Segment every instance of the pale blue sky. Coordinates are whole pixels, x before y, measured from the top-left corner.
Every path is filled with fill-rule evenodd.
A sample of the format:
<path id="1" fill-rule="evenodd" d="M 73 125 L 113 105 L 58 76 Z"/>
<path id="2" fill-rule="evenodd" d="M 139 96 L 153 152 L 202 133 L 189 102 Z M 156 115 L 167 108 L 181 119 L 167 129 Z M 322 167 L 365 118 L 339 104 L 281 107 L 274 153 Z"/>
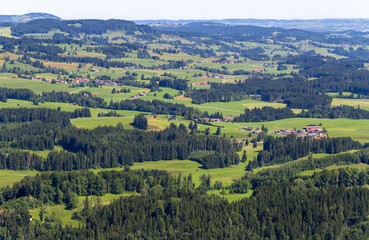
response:
<path id="1" fill-rule="evenodd" d="M 305 19 L 328 18 L 369 18 L 369 0 L 352 0 L 348 1 L 340 0 L 186 0 L 182 1 L 176 0 L 69 0 L 1 0 L 0 9 L 0 14 L 20 14 L 32 12 L 45 12 L 54 14 L 64 19 L 78 19 L 85 18 L 108 19 L 112 18 L 137 20 L 140 19 L 213 19 L 236 18 L 255 18 L 264 19 L 268 18 L 285 19 Z"/>

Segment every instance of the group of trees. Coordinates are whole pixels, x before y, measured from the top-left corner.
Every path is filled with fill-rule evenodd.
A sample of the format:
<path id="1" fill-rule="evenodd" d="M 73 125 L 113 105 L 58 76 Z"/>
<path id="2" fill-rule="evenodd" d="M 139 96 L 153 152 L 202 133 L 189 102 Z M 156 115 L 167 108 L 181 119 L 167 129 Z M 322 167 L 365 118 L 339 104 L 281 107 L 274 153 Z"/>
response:
<path id="1" fill-rule="evenodd" d="M 147 130 L 148 128 L 148 121 L 146 117 L 145 118 L 144 114 L 139 114 L 134 117 L 133 125 L 132 123 L 132 125 L 137 128 L 140 129 Z"/>
<path id="2" fill-rule="evenodd" d="M 0 100 L 6 102 L 7 98 L 14 99 L 18 99 L 30 101 L 39 101 L 52 102 L 73 103 L 83 107 L 100 108 L 118 110 L 131 110 L 145 112 L 150 112 L 156 114 L 162 114 L 182 116 L 188 119 L 192 119 L 199 118 L 202 114 L 200 111 L 192 107 L 187 107 L 186 105 L 182 104 L 166 102 L 158 100 L 148 101 L 140 99 L 131 100 L 127 99 L 120 102 L 110 102 L 108 105 L 103 98 L 94 96 L 89 92 L 85 92 L 83 91 L 78 93 L 72 94 L 60 91 L 44 92 L 40 95 L 35 94 L 33 91 L 26 89 L 20 89 L 0 88 Z M 86 112 L 89 109 L 83 109 L 81 110 L 76 110 L 77 117 L 89 117 L 90 115 Z"/>
<path id="3" fill-rule="evenodd" d="M 275 76 L 267 75 L 251 77 L 235 84 L 231 83 L 224 84 L 216 83 L 211 84 L 211 89 L 192 89 L 187 92 L 186 96 L 191 97 L 194 103 L 215 102 L 226 102 L 244 99 L 250 95 L 260 95 L 262 100 L 273 102 L 281 102 L 286 103 L 289 108 L 311 109 L 330 106 L 332 98 L 324 94 L 328 92 L 349 92 L 357 94 L 361 96 L 368 96 L 369 90 L 368 84 L 365 80 L 369 75 L 367 71 L 361 70 L 363 66 L 362 62 L 351 60 L 338 60 L 331 58 L 327 59 L 321 56 L 315 55 L 299 55 L 297 56 L 289 56 L 280 64 L 291 64 L 296 65 L 300 69 L 298 73 L 291 73 L 292 77 L 288 77 L 275 78 Z"/>
<path id="4" fill-rule="evenodd" d="M 44 115 L 39 119 L 34 119 L 28 123 L 29 118 L 25 119 L 26 123 L 19 122 L 16 127 L 0 129 L 0 139 L 2 146 L 18 149 L 26 149 L 40 151 L 53 149 L 55 145 L 61 145 L 66 151 L 52 151 L 44 159 L 32 153 L 13 150 L 6 154 L 0 154 L 0 168 L 5 169 L 19 170 L 34 169 L 39 171 L 70 170 L 87 169 L 101 167 L 105 168 L 131 165 L 135 162 L 180 159 L 188 159 L 191 153 L 199 151 L 216 151 L 211 158 L 202 161 L 205 168 L 225 167 L 239 162 L 238 155 L 234 153 L 239 149 L 238 145 L 225 138 L 207 135 L 188 133 L 186 127 L 182 124 L 178 127 L 172 123 L 169 128 L 158 132 L 147 132 L 139 130 L 125 130 L 121 124 L 115 127 L 101 127 L 91 130 L 81 129 L 71 126 L 68 114 L 54 110 L 49 110 L 56 115 Z M 136 116 L 136 125 L 141 128 L 147 126 L 147 120 L 142 114 Z M 29 112 L 38 112 L 44 109 L 28 109 Z"/>
<path id="5" fill-rule="evenodd" d="M 99 127 L 93 130 L 79 129 L 72 127 L 65 129 L 59 142 L 65 150 L 76 153 L 81 153 L 88 158 L 87 167 L 115 167 L 125 165 L 131 165 L 135 162 L 164 160 L 181 159 L 187 159 L 192 152 L 203 151 L 215 151 L 220 154 L 225 153 L 233 154 L 237 150 L 239 146 L 225 138 L 197 134 L 193 135 L 187 133 L 186 127 L 182 124 L 178 127 L 172 123 L 169 128 L 158 132 L 147 132 L 136 130 L 125 130 L 122 126 L 112 127 Z M 229 164 L 237 164 L 239 161 L 229 161 Z M 214 164 L 215 168 L 221 164 Z M 221 161 L 220 157 L 217 161 Z"/>
<path id="6" fill-rule="evenodd" d="M 231 165 L 237 165 L 240 161 L 239 157 L 237 153 L 233 152 L 218 153 L 213 151 L 201 151 L 197 152 L 194 152 L 190 154 L 189 159 L 200 163 L 204 169 L 219 168 L 229 167 Z"/>
<path id="7" fill-rule="evenodd" d="M 0 111 L 0 123 L 22 123 L 36 121 L 40 121 L 46 124 L 53 123 L 57 123 L 64 127 L 70 125 L 70 119 L 72 118 L 87 117 L 91 117 L 91 113 L 89 108 L 85 108 L 77 109 L 72 112 L 68 112 L 60 111 L 60 109 L 57 110 L 45 108 L 2 108 Z"/>
<path id="8" fill-rule="evenodd" d="M 25 34 L 38 33 L 47 33 L 53 29 L 58 29 L 64 32 L 68 33 L 73 37 L 79 36 L 79 34 L 95 34 L 100 35 L 109 31 L 123 30 L 132 35 L 135 31 L 139 31 L 145 33 L 155 34 L 156 31 L 149 27 L 144 25 L 137 25 L 131 21 L 119 20 L 114 20 L 114 19 L 103 21 L 105 20 L 71 20 L 65 21 L 53 19 L 38 19 L 23 23 L 12 26 L 12 35 L 20 37 Z"/>
<path id="9" fill-rule="evenodd" d="M 280 181 L 287 178 L 296 176 L 302 172 L 307 171 L 319 169 L 323 169 L 333 165 L 340 166 L 344 167 L 344 166 L 348 167 L 353 164 L 365 163 L 365 164 L 369 163 L 369 153 L 368 149 L 364 149 L 353 153 L 343 153 L 319 158 L 315 158 L 311 156 L 307 158 L 296 161 L 289 162 L 275 167 L 276 168 L 268 168 L 260 170 L 256 173 L 248 171 L 243 178 L 251 182 L 253 188 L 272 184 Z"/>
<path id="10" fill-rule="evenodd" d="M 192 107 L 187 107 L 186 105 L 182 104 L 166 102 L 158 100 L 147 101 L 140 99 L 131 100 L 127 99 L 120 102 L 110 102 L 108 108 L 118 110 L 128 110 L 146 112 L 150 112 L 156 114 L 164 114 L 169 115 L 182 116 L 188 119 L 193 119 L 201 117 L 201 112 L 199 110 Z"/>
<path id="11" fill-rule="evenodd" d="M 64 227 L 48 218 L 38 221 L 29 221 L 30 213 L 24 208 L 6 211 L 1 214 L 0 229 L 0 237 L 28 236 L 37 239 L 49 238 L 68 239 L 101 238 L 105 239 L 144 238 L 178 239 L 182 238 L 195 239 L 212 239 L 216 238 L 239 239 L 303 239 L 307 236 L 315 238 L 334 239 L 341 237 L 345 239 L 364 239 L 369 236 L 368 225 L 365 221 L 369 211 L 369 190 L 365 187 L 369 182 L 369 170 L 347 169 L 342 168 L 336 170 L 318 172 L 309 177 L 293 177 L 275 176 L 274 181 L 270 181 L 267 174 L 252 173 L 254 175 L 234 182 L 231 188 L 234 192 L 244 193 L 253 188 L 253 196 L 231 203 L 218 195 L 208 195 L 204 190 L 208 180 L 207 176 L 202 177 L 203 185 L 195 188 L 190 177 L 172 177 L 164 171 L 104 171 L 97 174 L 87 171 L 82 171 L 43 173 L 32 177 L 27 177 L 12 187 L 6 188 L 1 195 L 3 207 L 12 206 L 19 200 L 32 195 L 25 202 L 63 203 L 67 206 L 75 207 L 73 198 L 77 196 L 101 195 L 107 193 L 120 193 L 124 191 L 134 191 L 142 194 L 121 198 L 108 205 L 92 204 L 87 197 L 82 208 L 77 214 L 78 218 L 83 224 L 74 228 L 70 226 Z"/>
<path id="12" fill-rule="evenodd" d="M 91 195 L 102 196 L 108 193 L 119 194 L 126 192 L 135 192 L 140 193 L 148 187 L 151 188 L 158 185 L 166 187 L 172 184 L 179 185 L 182 180 L 172 177 L 165 171 L 153 170 L 144 170 L 134 171 L 130 170 L 114 171 L 103 171 L 96 174 L 90 171 L 84 170 L 80 171 L 58 172 L 44 172 L 32 177 L 25 177 L 22 181 L 18 182 L 11 187 L 6 188 L 0 193 L 1 204 L 11 205 L 11 201 L 20 198 L 31 196 L 47 204 L 58 204 L 67 203 L 67 195 L 75 194 L 78 196 L 89 196 Z"/>
<path id="13" fill-rule="evenodd" d="M 320 88 L 311 88 L 312 81 L 308 81 L 304 78 L 297 76 L 290 78 L 284 78 L 274 79 L 269 76 L 265 76 L 261 77 L 251 77 L 235 84 L 231 83 L 212 83 L 210 89 L 191 89 L 185 95 L 193 99 L 193 103 L 197 103 L 199 104 L 207 102 L 227 102 L 245 99 L 250 95 L 261 95 L 261 100 L 265 101 L 276 102 L 276 101 L 286 103 L 288 107 L 295 108 L 308 109 L 321 106 L 330 106 L 332 99 L 331 97 L 324 94 L 319 93 Z"/>
<path id="14" fill-rule="evenodd" d="M 290 135 L 286 137 L 281 137 L 265 136 L 263 144 L 263 150 L 259 152 L 256 159 L 250 162 L 248 169 L 250 169 L 262 166 L 273 164 L 279 164 L 287 162 L 301 158 L 307 156 L 311 153 L 324 153 L 333 154 L 347 151 L 353 149 L 359 149 L 363 146 L 358 142 L 353 140 L 349 137 L 345 137 L 314 139 L 308 138 L 310 137 L 302 138 L 298 137 L 294 135 Z"/>
<path id="15" fill-rule="evenodd" d="M 98 112 L 98 117 L 121 117 L 123 116 L 115 111 L 109 111 L 111 112 L 99 113 Z"/>
<path id="16" fill-rule="evenodd" d="M 280 108 L 266 107 L 262 107 L 264 108 L 245 109 L 245 113 L 243 113 L 239 116 L 234 118 L 235 123 L 236 122 L 254 122 L 271 121 L 283 119 L 288 118 L 292 118 L 296 116 L 290 108 Z"/>
<path id="17" fill-rule="evenodd" d="M 283 108 L 279 108 L 267 107 L 250 109 L 246 108 L 244 113 L 239 116 L 234 118 L 234 122 L 256 122 L 271 121 L 289 118 L 328 118 L 333 119 L 338 118 L 361 119 L 369 119 L 369 111 L 364 110 L 359 108 L 343 105 L 344 106 L 328 107 L 318 107 L 312 108 L 307 111 L 303 110 L 299 113 L 294 113 L 291 109 L 287 107 Z"/>
<path id="18" fill-rule="evenodd" d="M 323 170 L 310 176 L 298 176 L 302 171 L 320 169 L 333 165 L 369 164 L 369 151 L 350 138 L 311 139 L 292 136 L 276 138 L 262 134 L 252 140 L 254 148 L 264 137 L 263 150 L 248 164 L 248 170 L 262 166 L 284 163 L 280 166 L 255 172 L 249 170 L 242 179 L 236 180 L 226 188 L 231 193 L 246 193 L 253 189 L 251 197 L 230 203 L 225 198 L 205 193 L 211 186 L 211 175 L 200 176 L 201 183 L 197 189 L 190 176 L 172 176 L 164 171 L 132 171 L 127 167 L 135 162 L 180 159 L 190 159 L 201 164 L 204 169 L 227 167 L 240 162 L 240 156 L 235 152 L 241 150 L 240 146 L 227 138 L 211 135 L 208 127 L 204 134 L 198 134 L 198 123 L 203 118 L 223 118 L 221 113 L 209 114 L 184 105 L 155 100 L 147 101 L 140 99 L 106 103 L 103 99 L 86 92 L 71 94 L 67 92 L 54 92 L 38 94 L 26 89 L 0 89 L 0 100 L 17 99 L 38 102 L 63 102 L 85 107 L 109 109 L 98 116 L 120 116 L 115 110 L 130 110 L 183 117 L 195 121 L 189 124 L 190 133 L 184 125 L 171 124 L 167 129 L 160 131 L 127 130 L 120 124 L 115 127 L 99 127 L 91 130 L 72 127 L 69 119 L 92 116 L 88 108 L 67 112 L 42 108 L 29 109 L 21 108 L 0 110 L 0 168 L 16 170 L 34 169 L 43 172 L 33 177 L 27 177 L 10 187 L 4 188 L 0 194 L 0 208 L 9 210 L 0 213 L 0 238 L 11 239 L 251 239 L 369 239 L 369 225 L 367 221 L 369 213 L 369 170 L 340 168 L 332 171 Z M 296 117 L 369 119 L 369 111 L 347 106 L 330 107 L 332 98 L 324 93 L 348 91 L 369 98 L 368 72 L 362 69 L 363 61 L 339 60 L 310 53 L 305 55 L 278 57 L 278 70 L 286 69 L 286 65 L 295 65 L 299 72 L 289 77 L 259 74 L 234 84 L 212 83 L 210 89 L 188 89 L 188 82 L 169 74 L 160 77 L 142 78 L 151 82 L 137 81 L 136 76 L 127 73 L 116 82 L 158 90 L 161 86 L 187 91 L 186 96 L 192 97 L 194 103 L 236 101 L 258 94 L 264 101 L 285 103 L 288 107 L 276 109 L 270 107 L 248 109 L 233 121 L 252 122 L 270 121 Z M 53 35 L 61 40 L 9 39 L 0 38 L 0 45 L 7 51 L 20 51 L 24 56 L 20 61 L 41 69 L 46 69 L 42 61 L 90 63 L 102 67 L 129 67 L 137 64 L 110 60 L 137 51 L 138 58 L 150 58 L 147 46 L 127 42 L 119 45 L 96 46 L 87 50 L 105 54 L 107 59 L 59 55 L 64 51 L 54 43 L 82 43 L 65 38 L 91 34 L 100 35 L 108 31 L 124 30 L 126 34 L 141 32 L 140 38 L 149 39 L 162 34 L 151 28 L 120 20 L 79 20 L 63 21 L 46 19 L 12 26 L 13 33 L 19 36 L 58 29 L 68 34 Z M 172 34 L 203 44 L 219 44 L 224 52 L 237 52 L 240 56 L 256 60 L 270 59 L 262 48 L 241 48 L 227 42 L 248 40 L 265 41 L 266 34 L 276 41 L 287 42 L 292 35 L 299 40 L 312 39 L 327 42 L 340 42 L 339 38 L 299 30 L 193 23 L 186 27 L 180 26 Z M 51 217 L 43 218 L 43 204 L 64 204 L 69 209 L 77 208 L 79 196 L 101 196 L 108 193 L 121 194 L 127 192 L 141 193 L 119 199 L 108 205 L 91 204 L 88 197 L 84 200 L 82 209 L 74 215 L 82 223 L 77 227 L 63 226 Z M 159 54 L 163 52 L 177 53 L 181 51 L 206 57 L 215 55 L 214 49 L 201 49 L 192 44 L 185 44 L 175 41 L 176 50 L 153 50 Z M 334 49 L 335 53 L 367 60 L 366 49 L 352 50 Z M 248 71 L 196 67 L 201 70 L 220 74 L 251 75 Z M 148 122 L 144 114 L 137 114 L 132 125 L 139 129 L 148 129 Z M 29 221 L 30 214 L 25 208 L 41 207 L 39 221 Z M 102 171 L 96 174 L 83 169 L 117 167 L 126 166 L 124 171 Z M 170 61 L 159 68 L 178 68 L 187 66 L 186 61 Z M 314 159 L 310 153 L 339 153 L 352 149 L 359 150 L 353 153 L 338 154 Z M 107 38 L 86 36 L 85 40 L 107 43 Z M 17 149 L 38 151 L 51 150 L 44 158 L 30 151 L 22 151 Z M 298 114 L 293 113 L 292 108 L 308 109 Z M 285 44 L 283 48 L 298 50 L 293 44 Z M 55 145 L 61 146 L 64 150 L 52 151 Z M 213 188 L 222 189 L 220 182 L 216 182 Z M 246 162 L 247 156 L 244 150 L 241 161 Z M 10 71 L 4 63 L 2 71 Z M 215 135 L 222 135 L 219 126 Z M 100 78 L 110 80 L 108 75 Z"/>

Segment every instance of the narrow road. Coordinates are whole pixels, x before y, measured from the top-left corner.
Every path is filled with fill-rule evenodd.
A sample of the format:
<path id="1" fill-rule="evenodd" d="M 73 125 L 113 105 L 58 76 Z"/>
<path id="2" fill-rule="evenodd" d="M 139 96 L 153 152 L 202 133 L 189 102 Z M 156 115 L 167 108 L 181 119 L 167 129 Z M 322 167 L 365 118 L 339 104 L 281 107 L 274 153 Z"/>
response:
<path id="1" fill-rule="evenodd" d="M 197 108 L 205 108 L 209 109 L 222 110 L 226 111 L 235 112 L 244 113 L 244 111 L 240 111 L 236 110 L 228 109 L 213 107 L 208 107 L 199 105 L 195 105 L 191 104 L 192 105 L 186 105 L 189 106 Z"/>
<path id="2" fill-rule="evenodd" d="M 72 92 L 69 93 L 71 94 L 81 91 L 90 87 L 86 87 Z"/>

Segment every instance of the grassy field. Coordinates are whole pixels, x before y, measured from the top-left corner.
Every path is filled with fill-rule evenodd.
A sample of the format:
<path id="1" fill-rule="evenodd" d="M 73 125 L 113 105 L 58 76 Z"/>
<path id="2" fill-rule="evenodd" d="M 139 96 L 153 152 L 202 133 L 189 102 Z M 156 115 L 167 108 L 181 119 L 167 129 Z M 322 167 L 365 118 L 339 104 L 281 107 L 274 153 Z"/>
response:
<path id="1" fill-rule="evenodd" d="M 343 165 L 336 165 L 330 166 L 324 169 L 329 170 L 330 170 L 342 168 L 354 168 L 359 170 L 361 169 L 365 169 L 369 168 L 369 165 L 364 163 L 358 163 L 360 164 Z M 301 176 L 312 176 L 314 173 L 323 171 L 323 169 L 314 169 L 316 170 L 311 170 L 305 171 L 299 174 Z"/>
<path id="2" fill-rule="evenodd" d="M 235 123 L 214 123 L 214 125 L 219 126 L 223 126 L 222 130 L 222 134 L 226 132 L 226 135 L 232 135 L 235 137 L 246 137 L 249 132 L 237 129 L 240 127 L 247 126 L 251 126 L 255 128 L 259 128 L 263 125 L 268 128 L 269 132 L 270 132 L 284 128 L 291 129 L 300 129 L 306 125 L 317 125 L 322 124 L 322 126 L 326 128 L 330 137 L 338 137 L 349 136 L 363 143 L 369 142 L 369 120 L 338 119 L 331 119 L 309 118 L 293 118 L 289 119 L 286 119 L 268 122 L 252 123 L 243 123 L 239 122 Z"/>
<path id="3" fill-rule="evenodd" d="M 46 212 L 44 217 L 49 217 L 53 215 L 53 217 L 59 218 L 61 221 L 63 226 L 67 225 L 71 225 L 75 227 L 77 227 L 82 223 L 76 220 L 72 219 L 73 214 L 83 208 L 83 201 L 86 197 L 81 196 L 79 198 L 78 196 L 79 203 L 79 207 L 75 209 L 71 210 L 66 210 L 64 204 L 46 206 L 45 209 Z M 106 205 L 117 199 L 121 197 L 127 197 L 138 193 L 125 193 L 123 194 L 107 194 L 103 196 L 99 197 L 102 205 Z M 37 209 L 31 209 L 30 212 L 31 215 L 34 220 L 40 220 L 39 214 L 40 212 L 40 208 L 35 208 Z M 96 196 L 89 196 L 89 199 L 93 202 L 93 198 L 96 198 Z"/>
<path id="4" fill-rule="evenodd" d="M 75 91 L 82 88 L 69 88 L 69 85 L 65 84 L 51 84 L 46 82 L 27 79 L 17 78 L 9 78 L 9 76 L 15 75 L 13 74 L 0 74 L 0 87 L 13 88 L 26 88 L 31 90 L 39 94 L 43 92 L 50 92 L 54 90 L 57 91 L 65 91 L 70 92 Z"/>
<path id="5" fill-rule="evenodd" d="M 65 111 L 70 112 L 83 107 L 67 103 L 58 103 L 50 102 L 40 103 L 36 105 L 29 101 L 12 99 L 8 99 L 6 103 L 0 102 L 0 108 L 22 108 L 20 107 L 29 108 L 46 108 L 57 109 L 59 106 L 61 109 L 61 111 Z M 77 126 L 79 123 L 83 123 L 85 120 L 88 126 L 89 122 L 89 121 L 94 122 L 99 122 L 98 118 L 97 117 L 98 113 L 106 113 L 110 111 L 111 110 L 106 109 L 96 108 L 90 108 L 91 113 L 92 117 L 90 118 L 85 118 L 73 119 L 70 121 L 75 122 L 76 122 Z M 142 113 L 137 111 L 121 110 L 116 110 L 116 112 L 124 116 L 128 117 L 132 117 L 140 113 Z M 113 125 L 108 122 L 104 125 Z M 106 116 L 105 118 L 102 119 L 106 119 Z M 115 125 L 117 124 L 112 124 Z"/>
<path id="6" fill-rule="evenodd" d="M 135 170 L 140 169 L 154 169 L 165 170 L 175 175 L 188 175 L 191 173 L 193 180 L 197 185 L 201 183 L 199 177 L 204 174 L 208 174 L 211 176 L 212 184 L 216 181 L 220 181 L 227 185 L 233 182 L 234 179 L 238 179 L 245 175 L 245 169 L 247 165 L 249 160 L 252 160 L 258 153 L 262 148 L 262 144 L 259 144 L 258 148 L 253 149 L 250 145 L 244 148 L 247 152 L 248 161 L 245 163 L 240 163 L 239 165 L 235 165 L 225 168 L 213 169 L 205 170 L 207 169 L 202 169 L 200 164 L 196 162 L 188 160 L 177 160 L 149 162 L 136 163 L 130 168 Z M 257 172 L 264 169 L 272 168 L 276 168 L 281 165 L 272 165 L 265 167 L 256 169 L 253 171 Z M 315 158 L 321 158 L 326 156 L 329 154 L 311 154 Z M 299 161 L 307 159 L 307 157 L 306 157 L 295 160 L 295 161 Z M 97 169 L 91 171 L 98 172 L 105 169 Z M 120 168 L 115 168 L 115 170 L 123 170 Z M 365 166 L 369 167 L 369 165 L 364 164 Z M 241 155 L 242 151 L 238 153 Z"/>
<path id="7" fill-rule="evenodd" d="M 359 105 L 361 109 L 369 111 L 369 99 L 351 99 L 337 98 L 333 98 L 332 102 L 332 106 L 336 106 L 345 105 L 351 106 L 357 108 Z"/>
<path id="8" fill-rule="evenodd" d="M 131 124 L 133 121 L 134 117 L 133 113 L 139 114 L 138 113 L 140 112 L 128 111 L 116 111 L 122 113 L 129 112 L 130 116 L 125 115 L 125 117 L 101 117 L 81 118 L 73 119 L 71 120 L 72 124 L 79 128 L 84 128 L 91 129 L 95 128 L 99 126 L 115 126 L 119 123 L 120 123 L 127 129 L 133 129 L 133 126 Z M 169 126 L 170 122 L 164 119 L 164 116 L 158 116 L 156 117 L 160 119 L 159 120 L 153 119 L 153 116 L 149 116 L 148 119 L 148 130 L 161 130 Z"/>
<path id="9" fill-rule="evenodd" d="M 16 182 L 20 181 L 22 179 L 26 176 L 33 176 L 37 174 L 39 172 L 30 170 L 26 171 L 21 171 L 5 170 L 1 169 L 0 172 L 0 188 L 2 187 L 11 186 Z"/>
<path id="10" fill-rule="evenodd" d="M 219 195 L 226 198 L 229 202 L 232 202 L 243 199 L 244 198 L 250 198 L 253 192 L 253 190 L 249 190 L 247 193 L 237 194 L 236 193 L 232 194 L 227 193 L 223 195 L 222 195 L 220 190 L 212 190 L 208 191 L 208 194 L 212 194 Z"/>
<path id="11" fill-rule="evenodd" d="M 205 103 L 200 105 L 192 104 L 190 106 L 197 108 L 202 111 L 206 111 L 210 113 L 221 112 L 224 116 L 231 115 L 239 115 L 244 112 L 245 108 L 253 109 L 254 108 L 261 108 L 265 106 L 268 106 L 276 108 L 282 108 L 286 106 L 285 104 L 279 103 L 274 103 L 262 101 L 252 100 L 241 100 L 243 101 L 225 102 L 213 102 Z"/>
<path id="12" fill-rule="evenodd" d="M 11 28 L 9 27 L 1 27 L 0 30 L 0 36 L 3 37 L 12 37 L 11 34 Z"/>
<path id="13" fill-rule="evenodd" d="M 288 65 L 287 70 L 277 71 L 277 63 L 273 61 L 256 61 L 239 57 L 242 63 L 220 64 L 213 62 L 220 59 L 222 52 L 217 52 L 215 58 L 205 58 L 184 53 L 174 54 L 169 53 L 157 54 L 148 49 L 150 56 L 157 56 L 161 60 L 147 59 L 138 59 L 136 50 L 129 53 L 123 58 L 110 60 L 130 62 L 153 69 L 127 69 L 95 67 L 90 64 L 66 63 L 43 61 L 44 65 L 56 68 L 61 68 L 79 75 L 93 79 L 105 75 L 115 79 L 130 74 L 136 74 L 139 82 L 150 82 L 146 80 L 140 80 L 142 73 L 147 77 L 160 76 L 165 73 L 170 73 L 181 79 L 187 79 L 191 83 L 208 81 L 220 83 L 227 82 L 231 83 L 235 80 L 244 79 L 249 76 L 227 76 L 223 79 L 219 78 L 209 78 L 198 76 L 206 71 L 195 69 L 195 65 L 217 69 L 226 69 L 231 72 L 237 70 L 251 71 L 257 69 L 273 74 L 284 73 L 288 74 L 292 71 L 299 71 L 293 69 L 294 65 Z M 26 88 L 38 93 L 56 91 L 66 91 L 72 93 L 84 90 L 92 93 L 108 102 L 130 99 L 132 95 L 144 92 L 148 95 L 140 99 L 147 100 L 160 100 L 168 102 L 184 104 L 209 113 L 221 112 L 225 116 L 237 116 L 244 112 L 245 108 L 253 109 L 268 106 L 276 108 L 281 108 L 287 106 L 282 103 L 273 103 L 248 99 L 234 102 L 220 102 L 200 104 L 192 104 L 190 99 L 184 97 L 180 91 L 168 88 L 161 88 L 161 91 L 153 92 L 146 88 L 126 86 L 103 86 L 98 88 L 80 87 L 72 88 L 65 84 L 51 84 L 46 82 L 17 78 L 9 78 L 15 74 L 9 73 L 0 73 L 0 86 L 10 88 Z M 270 132 L 283 128 L 293 129 L 291 128 L 301 129 L 304 125 L 321 123 L 328 131 L 330 137 L 350 136 L 363 143 L 369 142 L 369 120 L 334 119 L 307 119 L 295 118 L 270 122 L 252 123 L 216 123 L 212 126 L 199 124 L 199 131 L 204 131 L 207 127 L 213 135 L 220 125 L 222 135 L 239 140 L 248 138 L 249 131 L 239 130 L 240 127 L 249 126 L 260 129 L 263 124 Z M 222 181 L 226 186 L 244 175 L 247 162 L 227 168 L 204 170 L 199 163 L 188 160 L 164 161 L 135 163 L 132 169 L 157 169 L 166 170 L 173 174 L 187 175 L 191 173 L 196 184 L 200 183 L 199 177 L 204 174 L 210 174 L 213 181 Z M 79 128 L 86 128 L 90 129 L 100 126 L 114 126 L 120 123 L 127 129 L 132 129 L 133 117 L 141 112 L 120 110 L 116 111 L 124 117 L 96 117 L 99 113 L 111 111 L 106 109 L 95 108 L 90 110 L 93 117 L 72 119 L 72 124 Z M 37 105 L 27 101 L 9 99 L 7 103 L 0 102 L 0 108 L 15 108 L 22 107 L 33 108 L 44 107 L 56 109 L 60 106 L 62 111 L 73 111 L 82 107 L 64 103 L 41 103 Z M 285 56 L 289 54 L 296 54 L 296 50 L 270 42 L 269 44 L 245 42 L 225 43 L 227 45 L 251 48 L 262 47 L 267 55 L 273 57 L 276 53 Z M 100 53 L 86 51 L 87 45 L 80 46 L 76 44 L 57 44 L 68 54 L 75 54 L 70 57 L 94 57 L 105 59 L 107 55 Z M 0 170 L 0 187 L 10 185 L 28 175 L 36 175 L 36 171 L 16 171 Z M 5 61 L 5 57 L 15 60 L 14 64 L 6 63 L 8 68 L 18 67 L 24 70 L 38 72 L 39 69 L 16 61 L 21 55 L 5 52 L 0 54 L 0 67 Z M 333 98 L 332 106 L 347 105 L 357 107 L 359 104 L 362 109 L 369 110 L 369 99 L 351 99 Z M 165 115 L 155 116 L 150 113 L 147 117 L 149 122 L 149 130 L 160 130 L 169 126 L 171 122 L 167 121 Z M 62 205 L 49 206 L 48 213 L 54 212 L 62 218 L 64 224 L 79 224 L 71 218 L 73 211 L 65 211 Z M 328 49 L 335 46 L 319 47 L 313 47 L 299 41 L 293 44 L 301 50 L 313 50 L 323 55 L 341 58 L 341 56 L 329 53 Z M 189 69 L 178 69 L 156 70 L 158 64 L 166 64 L 173 61 L 182 60 L 188 61 Z M 102 37 L 124 37 L 123 42 L 138 40 L 140 33 L 135 36 L 128 36 L 124 31 L 106 32 Z M 254 149 L 250 146 L 245 147 L 249 160 L 254 158 L 262 148 L 262 143 L 258 143 L 258 148 Z M 228 194 L 222 195 L 231 201 L 250 196 L 252 192 L 245 194 Z M 154 41 L 150 43 L 151 48 L 170 48 L 170 44 Z M 48 78 L 55 78 L 59 75 L 41 72 L 34 75 Z M 10 37 L 10 28 L 0 28 L 0 36 Z M 130 93 L 111 94 L 114 88 L 119 91 L 121 88 L 130 89 Z M 44 37 L 49 38 L 58 31 L 52 31 L 45 34 L 35 34 L 40 38 Z M 107 203 L 120 195 L 106 195 L 102 199 Z M 217 50 L 220 46 L 210 46 L 200 45 L 199 49 L 210 49 Z M 166 36 L 172 40 L 190 43 L 189 41 L 178 37 Z M 163 95 L 167 93 L 173 96 L 182 95 L 173 99 L 163 99 Z M 180 118 L 175 124 L 183 123 L 188 127 L 189 121 Z M 224 52 L 228 54 L 227 60 L 235 61 L 232 52 Z M 209 86 L 201 86 L 192 84 L 194 88 L 209 88 Z M 36 153 L 45 157 L 48 151 L 38 152 Z M 220 194 L 220 191 L 212 191 L 208 194 Z M 90 67 L 100 70 L 96 72 L 91 72 Z M 103 169 L 92 170 L 97 173 Z M 326 155 L 322 154 L 313 157 L 321 157 Z M 33 213 L 38 216 L 37 208 Z M 300 108 L 293 111 L 300 112 Z M 68 74 L 60 77 L 69 77 Z M 362 165 L 356 167 L 368 167 Z M 334 96 L 334 92 L 329 95 Z"/>
<path id="14" fill-rule="evenodd" d="M 205 170 L 207 169 L 202 169 L 200 164 L 196 162 L 188 160 L 173 160 L 167 161 L 163 160 L 161 161 L 151 162 L 135 163 L 130 169 L 156 169 L 165 170 L 171 173 L 176 175 L 180 174 L 185 175 L 192 174 L 193 181 L 197 184 L 201 183 L 200 182 L 199 177 L 204 174 L 208 174 L 211 176 L 212 182 L 216 181 L 220 181 L 227 185 L 233 182 L 233 179 L 237 179 L 241 177 L 245 174 L 245 169 L 248 163 L 248 162 L 230 166 L 231 167 L 217 169 L 213 169 Z M 261 144 L 259 144 L 259 148 L 253 149 L 250 145 L 244 148 L 247 152 L 247 156 L 249 160 L 254 158 L 257 154 L 262 148 Z M 242 151 L 239 153 L 242 154 Z"/>
<path id="15" fill-rule="evenodd" d="M 21 100 L 12 99 L 8 99 L 7 102 L 7 103 L 0 102 L 0 108 L 22 108 L 20 107 L 27 108 L 40 108 L 44 107 L 46 108 L 57 109 L 59 106 L 63 112 L 64 111 L 70 112 L 80 108 L 82 107 L 66 103 L 54 103 L 50 102 L 40 103 L 38 105 L 34 105 L 33 102 Z"/>

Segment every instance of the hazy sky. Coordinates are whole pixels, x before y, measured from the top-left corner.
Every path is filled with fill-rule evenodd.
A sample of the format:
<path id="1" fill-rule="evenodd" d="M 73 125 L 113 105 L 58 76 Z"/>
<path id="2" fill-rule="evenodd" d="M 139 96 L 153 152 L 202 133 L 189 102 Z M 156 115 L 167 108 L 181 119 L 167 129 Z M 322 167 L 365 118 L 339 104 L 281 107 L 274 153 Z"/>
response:
<path id="1" fill-rule="evenodd" d="M 213 19 L 236 18 L 252 18 L 301 19 L 332 18 L 369 18 L 369 0 L 186 0 L 182 1 L 176 0 L 1 0 L 0 10 L 0 14 L 22 14 L 32 12 L 45 12 L 54 14 L 64 19 L 78 19 L 85 18 L 108 19 L 112 18 L 137 20 L 140 19 Z"/>

